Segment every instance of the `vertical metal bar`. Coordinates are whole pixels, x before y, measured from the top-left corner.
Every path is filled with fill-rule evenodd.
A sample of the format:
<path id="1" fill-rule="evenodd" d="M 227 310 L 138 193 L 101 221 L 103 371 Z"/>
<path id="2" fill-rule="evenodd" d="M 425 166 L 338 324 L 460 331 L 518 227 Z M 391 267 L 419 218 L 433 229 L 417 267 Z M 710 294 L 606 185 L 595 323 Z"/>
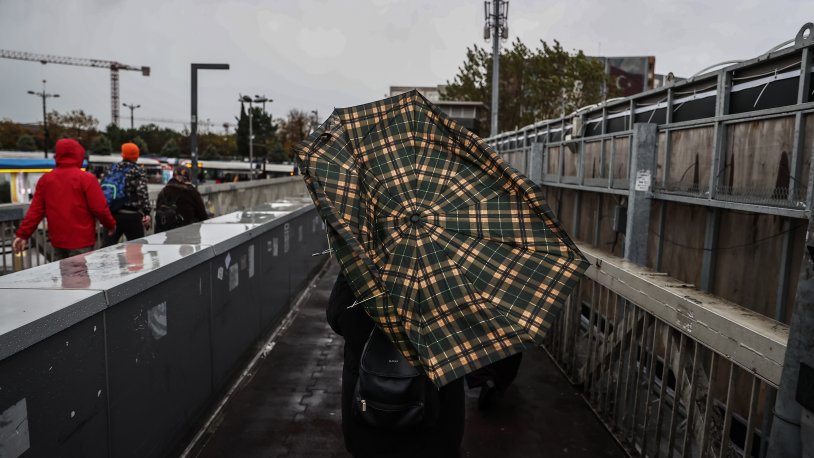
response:
<path id="1" fill-rule="evenodd" d="M 578 190 L 575 190 L 574 206 L 573 210 L 574 212 L 572 222 L 572 236 L 577 239 L 579 239 L 579 230 L 581 222 L 581 205 L 582 191 Z"/>
<path id="2" fill-rule="evenodd" d="M 623 365 L 624 357 L 624 333 L 626 328 L 625 324 L 627 320 L 627 310 L 625 305 L 627 301 L 623 297 L 616 296 L 614 311 L 614 323 L 612 344 L 611 351 L 611 359 L 614 369 L 611 373 L 616 375 L 612 380 L 614 381 L 612 415 L 613 425 L 615 426 L 619 424 L 620 405 L 619 400 L 621 393 L 623 380 L 622 380 L 624 369 Z M 614 348 L 618 347 L 617 358 L 613 359 Z"/>
<path id="3" fill-rule="evenodd" d="M 585 170 L 584 172 L 585 164 L 585 144 L 584 140 L 579 140 L 578 147 L 578 155 L 579 153 L 578 162 L 578 182 L 580 185 L 584 185 L 585 175 Z"/>
<path id="4" fill-rule="evenodd" d="M 664 417 L 664 403 L 668 385 L 670 363 L 673 349 L 673 334 L 670 327 L 666 325 L 665 329 L 667 333 L 667 343 L 663 358 L 663 365 L 661 377 L 661 385 L 657 411 L 655 442 L 655 457 L 660 456 L 660 450 L 662 431 L 662 421 Z"/>
<path id="5" fill-rule="evenodd" d="M 802 160 L 805 154 L 803 149 L 805 134 L 805 122 L 802 112 L 798 111 L 795 115 L 795 122 L 793 144 L 790 166 L 790 176 L 794 179 L 790 181 L 789 198 L 792 202 L 799 200 L 800 192 L 802 186 L 801 177 Z M 797 104 L 807 103 L 810 92 L 811 84 L 811 72 L 812 50 L 810 47 L 802 48 L 799 81 L 797 100 Z"/>
<path id="6" fill-rule="evenodd" d="M 595 215 L 595 224 L 593 238 L 593 247 L 599 247 L 601 240 L 602 211 L 604 193 L 597 193 L 597 205 Z"/>
<path id="7" fill-rule="evenodd" d="M 591 287 L 591 296 L 589 310 L 589 317 L 587 335 L 588 340 L 587 345 L 588 350 L 587 355 L 583 381 L 584 385 L 587 390 L 588 398 L 593 399 L 592 369 L 593 363 L 593 354 L 596 336 L 594 326 L 594 321 L 596 317 L 596 313 L 597 283 L 589 279 Z"/>
<path id="8" fill-rule="evenodd" d="M 646 449 L 648 434 L 647 427 L 648 427 L 650 416 L 650 400 L 655 378 L 655 366 L 657 361 L 656 356 L 656 343 L 658 339 L 658 333 L 659 325 L 663 323 L 654 316 L 653 315 L 654 324 L 653 327 L 654 328 L 650 348 L 650 355 L 648 365 L 648 378 L 647 389 L 645 399 L 645 403 L 642 445 L 642 455 L 647 457 L 647 447 Z"/>
<path id="9" fill-rule="evenodd" d="M 616 153 L 616 138 L 611 136 L 611 154 L 609 166 L 608 171 L 608 188 L 613 188 L 614 173 L 614 165 Z"/>
<path id="10" fill-rule="evenodd" d="M 682 457 L 687 456 L 687 451 L 689 448 L 689 440 L 691 436 L 691 432 L 694 422 L 695 397 L 697 389 L 697 377 L 700 370 L 699 366 L 700 362 L 700 350 L 701 346 L 698 342 L 694 342 L 693 358 L 690 379 L 690 392 L 688 398 L 686 425 L 684 435 L 681 454 Z"/>
<path id="11" fill-rule="evenodd" d="M 791 228 L 791 220 L 784 217 L 782 227 L 783 238 L 781 255 L 779 260 L 778 269 L 778 284 L 776 294 L 774 319 L 780 322 L 786 322 L 786 312 L 788 301 L 788 295 L 791 267 L 791 253 L 794 248 L 794 235 Z"/>
<path id="12" fill-rule="evenodd" d="M 637 351 L 635 364 L 636 370 L 636 375 L 633 387 L 634 392 L 633 394 L 632 413 L 630 417 L 630 441 L 635 447 L 638 428 L 637 422 L 639 394 L 642 374 L 646 363 L 647 350 L 648 331 L 651 320 L 651 315 L 647 312 L 636 307 L 642 316 L 641 320 L 642 324 L 640 342 L 637 343 Z"/>
<path id="13" fill-rule="evenodd" d="M 562 180 L 564 173 L 564 143 L 561 141 L 558 148 L 559 152 L 558 158 L 559 156 L 558 169 L 558 182 L 562 182 Z M 563 130 L 560 136 L 564 135 L 564 128 Z"/>
<path id="14" fill-rule="evenodd" d="M 760 380 L 756 376 L 752 375 L 752 384 L 751 388 L 749 413 L 748 413 L 746 434 L 744 444 L 744 458 L 751 458 L 753 443 L 753 439 L 757 413 L 757 406 L 759 398 L 759 391 L 761 384 Z"/>
<path id="15" fill-rule="evenodd" d="M 716 96 L 716 106 L 715 111 L 716 119 L 714 129 L 713 149 L 712 153 L 709 183 L 709 199 L 715 199 L 720 177 L 722 158 L 723 156 L 725 164 L 726 146 L 726 137 L 727 127 L 719 118 L 729 113 L 729 98 L 732 80 L 732 73 L 722 70 L 718 74 L 718 78 Z"/>
<path id="16" fill-rule="evenodd" d="M 734 377 L 735 367 L 734 363 L 730 362 L 729 379 L 726 401 L 726 405 L 724 417 L 724 425 L 721 437 L 721 442 L 718 456 L 723 457 L 725 452 L 729 449 L 731 425 L 733 412 L 732 403 L 735 389 L 734 384 Z"/>
<path id="17" fill-rule="evenodd" d="M 641 310 L 635 304 L 625 301 L 630 310 L 630 327 L 629 325 L 630 338 L 628 344 L 627 355 L 625 369 L 625 375 L 622 381 L 623 393 L 623 397 L 620 403 L 622 407 L 622 414 L 620 424 L 623 437 L 627 436 L 629 432 L 626 427 L 627 420 L 632 414 L 629 409 L 631 409 L 629 395 L 632 388 L 635 392 L 636 386 L 631 386 L 632 372 L 636 366 L 636 337 L 637 339 Z M 635 410 L 635 404 L 631 407 Z"/>
<path id="18" fill-rule="evenodd" d="M 578 343 L 580 337 L 581 321 L 582 291 L 583 280 L 580 279 L 574 289 L 574 293 L 572 293 L 573 300 L 571 305 L 573 309 L 572 313 L 573 317 L 571 324 L 572 328 L 571 333 L 571 338 L 569 341 L 569 346 L 571 350 L 569 354 L 569 358 L 565 365 L 567 368 L 570 378 L 576 380 L 575 374 L 577 373 L 576 362 Z"/>
<path id="19" fill-rule="evenodd" d="M 667 213 L 666 209 L 667 201 L 659 201 L 659 219 L 658 236 L 656 242 L 656 251 L 655 270 L 662 271 L 664 239 L 664 233 L 666 225 L 666 217 Z"/>
<path id="20" fill-rule="evenodd" d="M 665 146 L 664 150 L 665 154 L 663 168 L 663 188 L 668 189 L 672 149 L 672 132 L 669 128 L 665 130 Z M 670 87 L 667 92 L 667 97 L 665 117 L 665 126 L 668 127 L 673 121 L 673 108 L 672 110 L 674 95 L 674 90 Z"/>
<path id="21" fill-rule="evenodd" d="M 712 292 L 714 285 L 714 279 L 717 261 L 717 251 L 720 220 L 720 209 L 708 207 L 706 211 L 707 215 L 705 236 L 704 241 L 704 251 L 702 259 L 701 286 L 702 291 Z"/>
<path id="22" fill-rule="evenodd" d="M 759 458 L 765 458 L 767 455 L 770 434 L 772 427 L 773 414 L 777 395 L 777 389 L 770 385 L 767 385 L 763 411 L 763 420 L 761 428 L 761 445 L 760 447 Z"/>
<path id="23" fill-rule="evenodd" d="M 605 388 L 602 392 L 602 398 L 601 405 L 603 413 L 607 416 L 607 406 L 609 401 L 610 387 L 612 375 L 612 344 L 610 328 L 611 296 L 615 294 L 608 288 L 606 288 L 607 294 L 606 300 L 604 306 L 603 346 L 600 355 L 600 374 L 606 373 Z"/>
<path id="24" fill-rule="evenodd" d="M 713 379 L 715 378 L 718 367 L 718 354 L 713 351 L 711 354 L 710 370 L 708 376 L 707 396 L 706 399 L 701 441 L 699 445 L 700 455 L 703 458 L 705 455 L 706 450 L 711 431 L 711 427 L 710 423 L 711 417 L 711 411 L 713 407 L 714 392 L 713 389 Z"/>
<path id="25" fill-rule="evenodd" d="M 687 339 L 685 335 L 681 332 L 679 347 L 679 351 L 675 386 L 672 410 L 668 435 L 668 441 L 667 456 L 673 456 L 673 449 L 675 442 L 676 430 L 678 422 L 678 416 L 683 385 L 685 365 L 686 363 L 686 343 Z"/>

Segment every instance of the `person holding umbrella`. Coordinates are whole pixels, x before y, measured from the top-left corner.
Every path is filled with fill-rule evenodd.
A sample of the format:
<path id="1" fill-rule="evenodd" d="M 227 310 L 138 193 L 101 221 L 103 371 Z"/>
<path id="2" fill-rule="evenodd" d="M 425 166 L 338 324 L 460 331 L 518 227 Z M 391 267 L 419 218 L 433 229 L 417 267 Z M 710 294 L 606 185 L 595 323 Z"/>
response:
<path id="1" fill-rule="evenodd" d="M 447 117 L 415 90 L 387 99 L 355 107 L 338 109 L 297 149 L 301 173 L 327 228 L 329 241 L 353 300 L 331 301 L 331 308 L 343 308 L 337 319 L 346 341 L 343 404 L 347 388 L 357 383 L 345 377 L 363 376 L 346 369 L 356 363 L 357 339 L 365 339 L 369 347 L 374 334 L 365 337 L 363 329 L 351 336 L 342 321 L 369 319 L 406 361 L 431 381 L 439 392 L 461 390 L 464 376 L 540 344 L 589 263 L 560 226 L 538 186 L 511 167 L 482 140 Z M 346 446 L 352 449 L 345 424 L 357 418 L 347 418 L 343 409 Z M 416 434 L 405 434 L 403 442 L 415 441 Z"/>

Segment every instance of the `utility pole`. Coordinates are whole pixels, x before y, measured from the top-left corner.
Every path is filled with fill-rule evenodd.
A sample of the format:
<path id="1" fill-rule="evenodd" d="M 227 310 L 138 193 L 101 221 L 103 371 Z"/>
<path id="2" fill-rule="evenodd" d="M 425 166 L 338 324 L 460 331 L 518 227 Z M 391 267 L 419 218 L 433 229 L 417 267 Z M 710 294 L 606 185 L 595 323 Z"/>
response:
<path id="1" fill-rule="evenodd" d="M 131 104 L 123 103 L 123 106 L 130 109 L 131 126 L 131 130 L 134 129 L 134 119 L 133 115 L 134 109 L 139 108 L 140 108 L 140 105 Z"/>
<path id="2" fill-rule="evenodd" d="M 508 11 L 508 1 L 500 0 L 494 0 L 491 2 L 485 2 L 485 15 L 484 38 L 489 39 L 491 35 L 492 43 L 492 56 L 493 60 L 492 83 L 491 122 L 491 127 L 490 136 L 496 136 L 498 133 L 499 92 L 500 39 L 504 39 L 508 38 L 508 27 L 507 23 Z"/>
<path id="3" fill-rule="evenodd" d="M 249 96 L 242 96 L 239 101 L 245 102 L 249 104 L 249 139 L 248 137 L 249 145 L 249 153 L 250 175 L 250 180 L 253 180 L 254 176 L 253 153 L 253 111 L 252 98 Z"/>
<path id="4" fill-rule="evenodd" d="M 49 141 L 49 132 L 47 124 L 47 120 L 46 99 L 51 97 L 56 98 L 61 96 L 58 94 L 50 94 L 46 92 L 46 80 L 42 80 L 43 88 L 42 92 L 36 92 L 31 90 L 27 91 L 28 94 L 35 95 L 41 97 L 42 101 L 43 121 L 43 129 L 44 133 L 43 142 L 43 148 L 44 158 L 47 159 L 48 155 L 47 153 Z"/>

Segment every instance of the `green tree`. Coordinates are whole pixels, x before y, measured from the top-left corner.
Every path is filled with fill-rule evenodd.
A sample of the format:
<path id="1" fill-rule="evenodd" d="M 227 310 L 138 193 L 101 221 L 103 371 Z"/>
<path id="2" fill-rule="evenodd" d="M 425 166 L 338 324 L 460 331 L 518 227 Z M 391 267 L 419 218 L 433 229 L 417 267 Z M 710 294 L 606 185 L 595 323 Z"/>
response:
<path id="1" fill-rule="evenodd" d="M 285 157 L 282 161 L 290 160 L 293 156 L 293 147 L 306 138 L 307 138 L 312 122 L 312 118 L 304 111 L 296 109 L 290 110 L 286 119 L 280 122 L 280 128 L 278 132 L 283 153 Z"/>
<path id="2" fill-rule="evenodd" d="M 134 142 L 138 147 L 140 156 L 147 156 L 149 153 L 149 149 L 147 143 L 141 137 L 137 136 L 131 140 L 133 144 Z"/>
<path id="3" fill-rule="evenodd" d="M 112 145 L 109 139 L 104 135 L 100 134 L 93 138 L 90 144 L 90 151 L 94 154 L 98 154 L 107 155 L 111 154 L 112 150 Z"/>
<path id="4" fill-rule="evenodd" d="M 161 155 L 167 157 L 178 157 L 180 152 L 176 140 L 173 138 L 169 138 L 164 144 L 161 149 Z"/>
<path id="5" fill-rule="evenodd" d="M 217 148 L 212 144 L 208 144 L 205 148 L 203 152 L 199 157 L 203 160 L 219 160 L 223 158 L 219 153 Z"/>
<path id="6" fill-rule="evenodd" d="M 253 158 L 262 158 L 267 157 L 271 147 L 273 147 L 278 129 L 278 124 L 274 123 L 271 115 L 260 107 L 252 107 L 252 126 L 254 138 L 253 145 Z M 241 157 L 248 157 L 249 153 L 249 116 L 242 103 L 239 117 L 236 118 L 238 125 L 236 130 L 237 154 Z"/>
<path id="7" fill-rule="evenodd" d="M 83 136 L 83 133 L 94 133 L 99 123 L 97 119 L 90 115 L 85 114 L 83 110 L 73 110 L 63 115 L 59 116 L 59 124 L 69 131 L 68 135 L 80 140 Z"/>
<path id="8" fill-rule="evenodd" d="M 502 131 L 510 130 L 542 120 L 557 118 L 581 107 L 602 101 L 604 87 L 612 88 L 601 62 L 584 55 L 583 51 L 567 52 L 556 39 L 551 46 L 541 39 L 539 48 L 532 50 L 518 39 L 500 54 L 500 100 L 498 125 Z M 448 82 L 443 97 L 449 100 L 480 101 L 489 107 L 491 102 L 492 54 L 485 49 L 474 45 L 467 49 L 466 59 L 452 82 Z M 490 116 L 487 109 L 482 115 L 480 121 L 485 126 L 489 125 Z M 615 95 L 612 90 L 608 97 Z"/>
<path id="9" fill-rule="evenodd" d="M 26 134 L 26 130 L 19 124 L 9 119 L 0 120 L 0 148 L 5 149 L 16 149 L 18 139 L 22 135 Z"/>
<path id="10" fill-rule="evenodd" d="M 20 135 L 16 143 L 16 149 L 23 151 L 36 151 L 38 148 L 36 142 L 32 136 L 27 134 L 22 134 L 24 135 Z"/>

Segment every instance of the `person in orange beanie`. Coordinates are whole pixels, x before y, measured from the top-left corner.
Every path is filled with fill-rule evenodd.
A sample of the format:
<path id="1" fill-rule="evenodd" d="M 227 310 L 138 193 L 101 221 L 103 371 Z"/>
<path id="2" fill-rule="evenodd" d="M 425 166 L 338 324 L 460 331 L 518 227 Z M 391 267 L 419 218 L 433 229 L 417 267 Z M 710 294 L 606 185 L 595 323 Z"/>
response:
<path id="1" fill-rule="evenodd" d="M 102 187 L 113 215 L 117 223 L 116 231 L 105 238 L 104 246 L 109 246 L 117 243 L 122 235 L 131 240 L 143 237 L 151 224 L 151 214 L 152 210 L 148 192 L 146 175 L 144 171 L 137 163 L 140 152 L 138 146 L 134 143 L 126 143 L 121 146 L 122 161 L 114 165 L 106 176 L 102 183 Z"/>
<path id="2" fill-rule="evenodd" d="M 111 233 L 115 230 L 116 223 L 109 210 L 102 191 L 95 176 L 81 169 L 85 153 L 84 149 L 75 139 L 60 139 L 55 146 L 56 167 L 38 180 L 32 202 L 17 232 L 13 245 L 13 250 L 18 253 L 24 250 L 28 240 L 44 217 L 48 219 L 48 236 L 53 247 L 55 259 L 62 259 L 91 251 L 96 241 L 96 218 Z"/>

